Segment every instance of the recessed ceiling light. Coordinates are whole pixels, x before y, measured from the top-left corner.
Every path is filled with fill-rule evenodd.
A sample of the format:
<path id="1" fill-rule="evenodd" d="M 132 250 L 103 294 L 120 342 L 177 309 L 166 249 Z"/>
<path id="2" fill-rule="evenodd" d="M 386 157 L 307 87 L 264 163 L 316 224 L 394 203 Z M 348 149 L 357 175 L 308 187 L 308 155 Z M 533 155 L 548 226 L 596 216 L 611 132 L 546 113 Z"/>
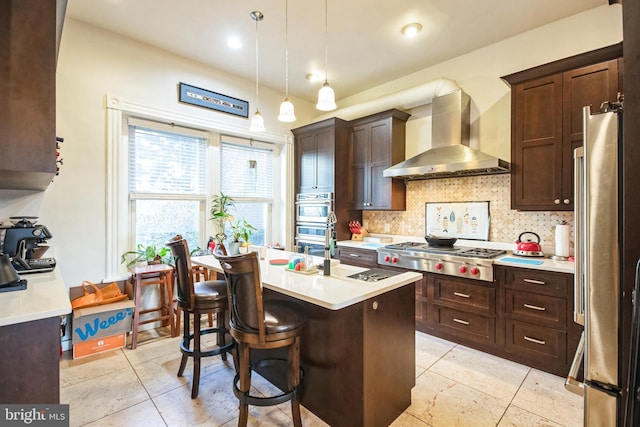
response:
<path id="1" fill-rule="evenodd" d="M 309 73 L 307 74 L 306 74 L 305 78 L 312 83 L 322 81 L 322 76 L 317 73 Z"/>
<path id="2" fill-rule="evenodd" d="M 242 47 L 242 43 L 237 37 L 231 36 L 233 37 L 229 37 L 227 41 L 227 46 L 232 49 L 238 49 Z"/>
<path id="3" fill-rule="evenodd" d="M 418 34 L 421 30 L 423 26 L 419 23 L 410 23 L 401 28 L 401 33 L 406 37 L 413 37 Z"/>

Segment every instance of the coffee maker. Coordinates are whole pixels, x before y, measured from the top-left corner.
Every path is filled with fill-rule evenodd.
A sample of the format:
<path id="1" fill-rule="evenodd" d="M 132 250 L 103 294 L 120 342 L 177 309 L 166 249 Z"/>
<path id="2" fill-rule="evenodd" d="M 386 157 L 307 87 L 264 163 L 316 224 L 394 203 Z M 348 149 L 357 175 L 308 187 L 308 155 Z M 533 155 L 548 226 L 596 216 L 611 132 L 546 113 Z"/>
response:
<path id="1" fill-rule="evenodd" d="M 10 219 L 13 226 L 4 229 L 4 239 L 2 247 L 2 252 L 11 258 L 11 262 L 14 267 L 20 274 L 52 271 L 56 264 L 55 258 L 43 258 L 35 255 L 42 253 L 46 248 L 38 245 L 45 243 L 48 239 L 53 237 L 45 225 L 36 225 L 37 217 L 11 217 Z"/>

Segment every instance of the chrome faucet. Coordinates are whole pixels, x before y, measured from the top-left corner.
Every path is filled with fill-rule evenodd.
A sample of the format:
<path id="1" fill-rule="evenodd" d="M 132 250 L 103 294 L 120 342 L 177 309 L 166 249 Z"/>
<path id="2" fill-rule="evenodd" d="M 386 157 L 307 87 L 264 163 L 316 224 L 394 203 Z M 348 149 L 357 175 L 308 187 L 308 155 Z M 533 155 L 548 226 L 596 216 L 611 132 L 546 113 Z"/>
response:
<path id="1" fill-rule="evenodd" d="M 337 223 L 337 218 L 334 212 L 330 211 L 327 217 L 325 237 L 325 248 L 324 255 L 323 274 L 328 277 L 330 274 L 331 254 L 330 249 L 330 241 L 335 223 Z"/>

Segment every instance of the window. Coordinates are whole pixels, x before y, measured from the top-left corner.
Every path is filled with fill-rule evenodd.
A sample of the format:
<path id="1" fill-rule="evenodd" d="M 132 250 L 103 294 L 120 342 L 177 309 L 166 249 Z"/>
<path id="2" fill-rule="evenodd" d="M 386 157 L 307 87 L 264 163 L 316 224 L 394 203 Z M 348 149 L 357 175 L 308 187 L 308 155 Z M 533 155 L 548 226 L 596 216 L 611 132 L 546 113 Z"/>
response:
<path id="1" fill-rule="evenodd" d="M 129 197 L 132 232 L 135 237 L 134 246 L 152 244 L 159 248 L 176 234 L 182 234 L 192 250 L 201 247 L 202 233 L 206 219 L 204 213 L 207 199 L 206 162 L 207 134 L 134 119 L 129 119 Z"/>
<path id="2" fill-rule="evenodd" d="M 274 201 L 273 186 L 273 175 L 276 146 L 227 136 L 222 136 L 220 169 L 221 173 L 221 192 L 231 197 L 235 207 L 234 217 L 236 221 L 245 220 L 257 229 L 250 238 L 251 243 L 259 245 L 266 245 L 273 238 L 269 234 L 272 228 L 272 213 Z M 231 237 L 230 224 L 226 224 L 226 234 Z"/>

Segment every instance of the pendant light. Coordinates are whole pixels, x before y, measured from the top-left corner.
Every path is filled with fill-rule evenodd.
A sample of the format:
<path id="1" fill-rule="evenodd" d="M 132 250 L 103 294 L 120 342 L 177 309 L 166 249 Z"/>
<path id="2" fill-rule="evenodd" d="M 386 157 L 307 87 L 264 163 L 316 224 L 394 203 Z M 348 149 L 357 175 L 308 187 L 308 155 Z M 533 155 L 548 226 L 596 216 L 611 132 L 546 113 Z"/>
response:
<path id="1" fill-rule="evenodd" d="M 250 121 L 250 131 L 255 132 L 261 132 L 265 131 L 264 120 L 259 110 L 259 60 L 258 27 L 258 22 L 262 20 L 264 16 L 260 11 L 254 11 L 250 13 L 251 18 L 255 21 L 256 31 L 256 100 L 256 110 Z"/>
<path id="2" fill-rule="evenodd" d="M 328 27 L 328 13 L 327 0 L 325 0 L 325 80 L 322 87 L 319 91 L 318 96 L 318 101 L 316 107 L 318 110 L 325 111 L 329 111 L 333 110 L 337 108 L 335 101 L 335 94 L 328 82 L 327 72 L 328 66 L 327 67 L 328 59 L 328 45 L 327 41 Z"/>
<path id="3" fill-rule="evenodd" d="M 288 95 L 289 70 L 288 69 L 288 0 L 285 0 L 285 97 L 283 101 L 280 106 L 280 112 L 278 118 L 279 121 L 286 122 L 293 122 L 296 120 L 293 103 L 289 100 Z"/>

